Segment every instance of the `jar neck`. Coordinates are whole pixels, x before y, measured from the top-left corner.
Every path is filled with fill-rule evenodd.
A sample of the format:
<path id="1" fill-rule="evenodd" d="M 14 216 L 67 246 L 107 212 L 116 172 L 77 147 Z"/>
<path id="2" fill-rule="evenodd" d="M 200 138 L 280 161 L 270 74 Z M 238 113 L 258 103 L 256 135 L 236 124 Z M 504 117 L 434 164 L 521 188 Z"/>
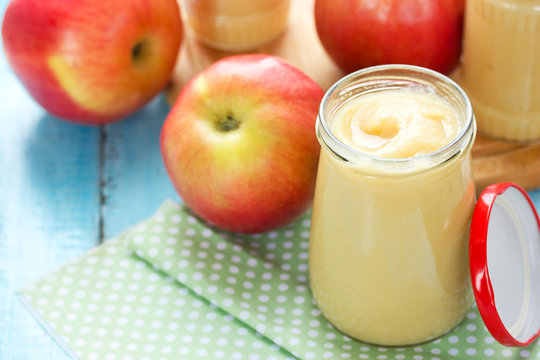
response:
<path id="1" fill-rule="evenodd" d="M 336 160 L 352 166 L 370 165 L 368 167 L 403 172 L 414 172 L 421 171 L 446 162 L 471 148 L 476 132 L 476 127 L 470 101 L 464 91 L 453 81 L 440 73 L 416 66 L 404 65 L 383 65 L 364 69 L 353 73 L 336 82 L 326 93 L 320 105 L 316 128 L 317 136 L 323 149 L 333 156 Z M 358 96 L 380 90 L 393 90 L 401 89 L 418 90 L 434 94 L 443 98 L 456 110 L 460 124 L 459 134 L 447 145 L 429 154 L 405 158 L 382 158 L 354 149 L 337 139 L 330 129 L 331 123 L 334 115 L 345 103 Z"/>

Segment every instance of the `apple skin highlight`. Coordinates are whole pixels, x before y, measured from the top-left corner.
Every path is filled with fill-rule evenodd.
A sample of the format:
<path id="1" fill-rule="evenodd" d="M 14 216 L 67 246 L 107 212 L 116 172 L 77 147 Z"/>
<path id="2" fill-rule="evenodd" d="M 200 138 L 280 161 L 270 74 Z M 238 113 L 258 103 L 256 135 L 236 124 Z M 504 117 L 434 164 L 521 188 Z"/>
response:
<path id="1" fill-rule="evenodd" d="M 406 64 L 426 67 L 444 74 L 448 74 L 457 67 L 460 58 L 463 27 L 464 0 L 384 0 L 380 1 L 366 0 L 316 0 L 314 8 L 317 33 L 324 48 L 335 63 L 344 71 L 348 73 L 371 66 L 386 64 Z"/>
<path id="2" fill-rule="evenodd" d="M 90 125 L 99 125 L 121 120 L 147 103 L 165 87 L 171 76 L 183 37 L 182 21 L 177 3 L 173 0 L 132 0 L 128 1 L 116 0 L 103 1 L 83 0 L 74 1 L 60 0 L 12 0 L 6 9 L 2 29 L 6 57 L 15 74 L 33 98 L 46 110 L 57 117 L 73 122 Z"/>
<path id="3" fill-rule="evenodd" d="M 259 54 L 233 56 L 220 60 L 194 78 L 184 87 L 163 126 L 160 143 L 164 162 L 172 182 L 184 202 L 192 211 L 212 224 L 230 231 L 242 233 L 257 233 L 269 231 L 285 225 L 306 211 L 312 202 L 320 147 L 315 134 L 315 125 L 319 104 L 324 94 L 319 85 L 300 71 L 277 57 Z M 227 116 L 238 121 L 237 127 L 227 128 L 220 127 L 220 121 Z"/>

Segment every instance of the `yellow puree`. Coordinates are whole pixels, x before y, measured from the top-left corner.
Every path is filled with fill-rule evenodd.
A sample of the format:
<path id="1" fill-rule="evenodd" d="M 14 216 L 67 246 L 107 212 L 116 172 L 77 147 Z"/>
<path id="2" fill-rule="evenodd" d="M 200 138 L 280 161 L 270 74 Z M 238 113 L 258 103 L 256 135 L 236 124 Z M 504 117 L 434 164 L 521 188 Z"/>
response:
<path id="1" fill-rule="evenodd" d="M 468 269 L 468 230 L 475 199 L 474 187 L 470 170 L 470 151 L 465 151 L 451 160 L 430 169 L 396 170 L 390 167 L 373 169 L 369 163 L 361 165 L 344 162 L 324 150 L 321 155 L 313 210 L 310 246 L 310 280 L 313 293 L 320 309 L 333 324 L 350 336 L 372 343 L 387 345 L 401 345 L 417 343 L 434 338 L 455 326 L 464 316 L 472 301 Z M 336 137 L 349 146 L 378 157 L 401 158 L 423 155 L 437 150 L 451 142 L 459 133 L 462 123 L 454 109 L 437 96 L 417 91 L 386 90 L 352 99 L 334 114 L 331 129 Z"/>
<path id="2" fill-rule="evenodd" d="M 394 90 L 365 95 L 345 104 L 332 125 L 332 132 L 342 142 L 358 150 L 378 157 L 393 158 L 404 158 L 427 154 L 436 151 L 451 142 L 458 134 L 460 127 L 456 112 L 449 104 L 432 94 L 409 91 L 400 91 L 398 96 Z"/>

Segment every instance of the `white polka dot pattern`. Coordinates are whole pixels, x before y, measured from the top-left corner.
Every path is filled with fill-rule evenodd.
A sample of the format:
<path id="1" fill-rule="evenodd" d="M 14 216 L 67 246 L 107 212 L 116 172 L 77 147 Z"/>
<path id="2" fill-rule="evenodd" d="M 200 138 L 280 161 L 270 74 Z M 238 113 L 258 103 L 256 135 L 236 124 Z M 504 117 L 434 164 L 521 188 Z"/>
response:
<path id="1" fill-rule="evenodd" d="M 496 343 L 486 330 L 474 308 L 459 326 L 442 338 L 417 347 L 389 348 L 372 346 L 353 340 L 339 332 L 326 321 L 314 303 L 309 290 L 307 256 L 309 229 L 309 214 L 280 230 L 252 236 L 242 236 L 226 233 L 206 225 L 172 202 L 166 202 L 153 217 L 54 273 L 23 289 L 20 296 L 48 326 L 65 349 L 84 359 L 352 359 L 401 359 L 426 360 L 449 359 L 540 359 L 540 351 L 535 344 L 525 349 L 506 348 Z"/>

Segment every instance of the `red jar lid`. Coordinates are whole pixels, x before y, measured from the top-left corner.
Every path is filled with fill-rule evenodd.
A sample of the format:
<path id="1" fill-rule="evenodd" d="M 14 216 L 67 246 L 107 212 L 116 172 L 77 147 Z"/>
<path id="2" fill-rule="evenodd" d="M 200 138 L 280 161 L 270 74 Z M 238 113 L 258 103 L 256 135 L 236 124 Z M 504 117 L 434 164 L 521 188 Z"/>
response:
<path id="1" fill-rule="evenodd" d="M 471 224 L 469 252 L 472 286 L 480 314 L 486 326 L 495 339 L 505 346 L 526 346 L 535 340 L 540 334 L 540 221 L 532 201 L 522 188 L 513 183 L 502 183 L 489 186 L 480 195 L 475 208 Z"/>

